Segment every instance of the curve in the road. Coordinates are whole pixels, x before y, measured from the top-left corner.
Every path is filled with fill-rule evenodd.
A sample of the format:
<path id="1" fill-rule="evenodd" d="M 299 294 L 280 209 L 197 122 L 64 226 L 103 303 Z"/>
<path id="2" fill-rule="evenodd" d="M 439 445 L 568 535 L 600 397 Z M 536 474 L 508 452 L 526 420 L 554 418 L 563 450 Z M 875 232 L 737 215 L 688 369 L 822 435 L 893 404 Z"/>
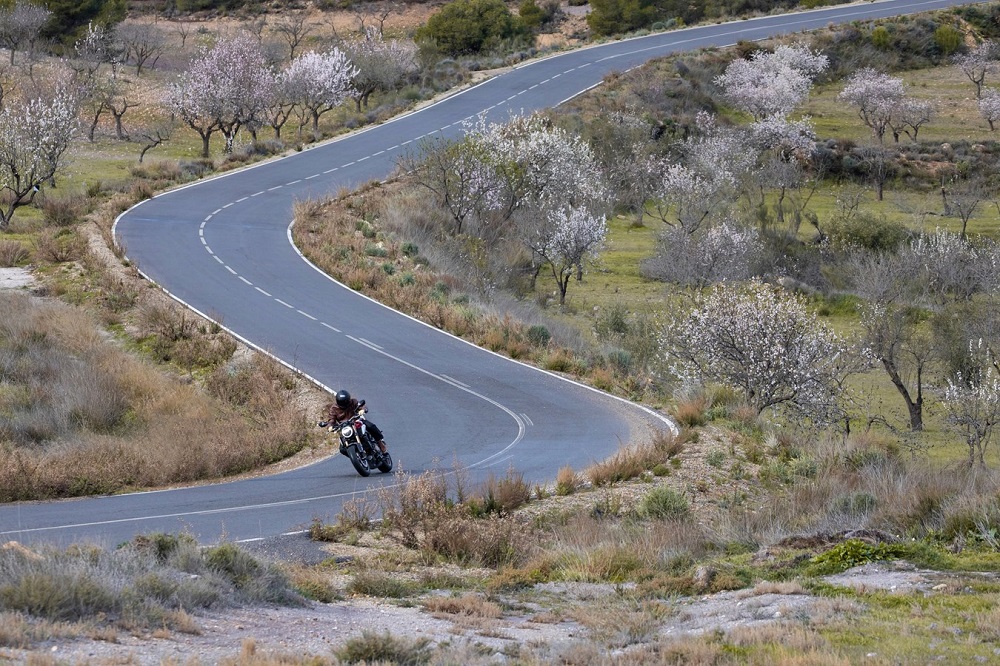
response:
<path id="1" fill-rule="evenodd" d="M 300 256 L 289 238 L 292 202 L 386 177 L 399 156 L 429 136 L 457 136 L 466 121 L 483 115 L 490 122 L 566 101 L 598 84 L 609 72 L 637 66 L 650 58 L 683 49 L 726 45 L 853 20 L 935 9 L 959 3 L 943 0 L 925 1 L 891 0 L 700 27 L 599 45 L 525 64 L 413 113 L 287 157 L 168 191 L 133 207 L 117 220 L 115 234 L 141 272 L 179 301 L 218 322 L 242 340 L 277 357 L 328 388 L 346 387 L 368 399 L 372 416 L 385 430 L 395 457 L 409 472 L 460 465 L 487 473 L 514 464 L 530 480 L 548 479 L 566 463 L 578 467 L 610 454 L 620 443 L 664 425 L 651 411 L 481 349 L 379 305 L 328 278 Z M 49 503 L 27 503 L 0 507 L 0 538 L 65 542 L 85 538 L 117 543 L 139 532 L 188 530 L 202 540 L 261 538 L 301 527 L 314 517 L 332 515 L 346 498 L 386 479 L 361 480 L 341 457 L 278 475 L 184 489 Z"/>

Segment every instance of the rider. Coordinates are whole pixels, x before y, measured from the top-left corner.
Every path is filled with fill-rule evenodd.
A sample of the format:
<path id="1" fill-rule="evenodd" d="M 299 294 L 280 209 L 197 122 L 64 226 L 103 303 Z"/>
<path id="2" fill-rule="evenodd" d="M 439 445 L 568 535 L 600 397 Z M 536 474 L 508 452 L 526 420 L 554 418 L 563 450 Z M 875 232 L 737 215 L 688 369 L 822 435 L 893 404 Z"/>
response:
<path id="1" fill-rule="evenodd" d="M 333 402 L 326 406 L 327 421 L 331 423 L 340 423 L 357 414 L 361 405 L 357 399 L 353 398 L 347 390 L 338 391 Z M 365 421 L 368 431 L 377 443 L 381 452 L 386 453 L 387 447 L 380 429 L 371 421 L 366 418 Z"/>

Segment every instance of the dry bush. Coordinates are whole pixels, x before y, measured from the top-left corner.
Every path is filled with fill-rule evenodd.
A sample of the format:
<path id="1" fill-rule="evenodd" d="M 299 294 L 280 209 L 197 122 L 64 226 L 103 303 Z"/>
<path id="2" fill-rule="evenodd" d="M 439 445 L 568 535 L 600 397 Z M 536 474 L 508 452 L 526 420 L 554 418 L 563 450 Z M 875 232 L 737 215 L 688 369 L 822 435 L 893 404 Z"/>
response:
<path id="1" fill-rule="evenodd" d="M 447 479 L 442 475 L 429 470 L 418 476 L 401 471 L 397 476 L 397 482 L 394 486 L 380 489 L 375 493 L 382 517 L 382 527 L 391 536 L 404 546 L 412 549 L 420 549 L 430 528 L 449 512 Z"/>
<path id="2" fill-rule="evenodd" d="M 475 594 L 466 594 L 459 597 L 453 596 L 434 596 L 424 600 L 423 605 L 427 610 L 438 615 L 453 615 L 482 618 L 497 619 L 502 616 L 502 610 L 500 606 Z"/>
<path id="3" fill-rule="evenodd" d="M 634 645 L 648 642 L 658 634 L 662 621 L 674 613 L 667 605 L 657 601 L 639 600 L 625 598 L 617 601 L 599 605 L 588 605 L 575 609 L 572 614 L 574 619 L 587 628 L 591 639 L 611 649 L 619 649 Z"/>
<path id="4" fill-rule="evenodd" d="M 37 260 L 48 263 L 63 263 L 80 260 L 85 256 L 87 249 L 86 241 L 72 229 L 55 229 L 47 228 L 38 233 L 35 239 L 35 256 Z"/>
<path id="5" fill-rule="evenodd" d="M 461 564 L 497 568 L 522 564 L 532 553 L 537 542 L 529 527 L 517 519 L 507 516 L 493 515 L 480 519 L 472 518 L 461 509 L 448 513 L 431 525 L 425 536 L 423 548 L 427 553 L 443 557 Z"/>
<path id="6" fill-rule="evenodd" d="M 88 211 L 90 200 L 87 196 L 81 193 L 59 197 L 55 196 L 46 196 L 37 203 L 42 212 L 44 222 L 47 226 L 66 227 L 77 223 Z"/>
<path id="7" fill-rule="evenodd" d="M 470 502 L 473 512 L 494 513 L 509 513 L 530 501 L 531 495 L 531 487 L 524 479 L 523 473 L 510 466 L 503 477 L 498 478 L 491 472 L 485 482 L 479 497 Z"/>
<path id="8" fill-rule="evenodd" d="M 171 303 L 166 305 L 151 301 L 142 305 L 138 314 L 138 322 L 140 327 L 145 335 L 154 335 L 172 342 L 191 337 L 196 332 L 197 321 L 184 309 Z"/>
<path id="9" fill-rule="evenodd" d="M 24 244 L 16 240 L 0 239 L 0 267 L 12 267 L 17 266 L 25 262 L 29 258 L 30 253 Z"/>

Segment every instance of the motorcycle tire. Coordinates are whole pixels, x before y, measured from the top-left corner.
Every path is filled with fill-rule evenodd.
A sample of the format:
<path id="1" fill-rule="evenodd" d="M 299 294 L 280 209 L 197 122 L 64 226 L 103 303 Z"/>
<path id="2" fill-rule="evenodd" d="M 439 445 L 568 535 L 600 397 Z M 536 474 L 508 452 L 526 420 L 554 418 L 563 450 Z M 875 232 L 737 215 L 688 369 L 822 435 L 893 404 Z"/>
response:
<path id="1" fill-rule="evenodd" d="M 390 472 L 393 467 L 393 461 L 390 454 L 387 452 L 382 454 L 382 458 L 381 462 L 378 466 L 379 471 L 386 473 Z"/>
<path id="2" fill-rule="evenodd" d="M 348 449 L 348 456 L 352 464 L 359 475 L 363 477 L 368 477 L 371 472 L 367 457 L 365 456 L 359 451 L 357 446 L 350 446 Z"/>

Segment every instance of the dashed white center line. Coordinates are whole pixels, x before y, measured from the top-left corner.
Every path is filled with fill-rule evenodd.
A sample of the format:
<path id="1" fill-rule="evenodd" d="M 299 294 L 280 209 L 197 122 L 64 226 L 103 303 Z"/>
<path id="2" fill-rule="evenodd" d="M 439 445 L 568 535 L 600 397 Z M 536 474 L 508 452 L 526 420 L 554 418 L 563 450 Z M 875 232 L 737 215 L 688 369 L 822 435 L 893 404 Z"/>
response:
<path id="1" fill-rule="evenodd" d="M 220 213 L 222 210 L 222 208 L 219 208 L 214 211 L 213 211 L 212 215 L 213 215 Z M 209 216 L 210 218 L 211 216 L 211 215 Z"/>
<path id="2" fill-rule="evenodd" d="M 342 165 L 343 169 L 344 168 L 351 166 L 356 163 L 353 161 Z"/>
<path id="3" fill-rule="evenodd" d="M 249 286 L 253 286 L 252 282 L 251 282 L 244 277 L 242 276 L 238 276 L 241 281 L 242 281 Z"/>
<path id="4" fill-rule="evenodd" d="M 265 296 L 270 297 L 272 297 L 272 295 L 259 287 L 255 287 L 256 290 Z"/>
<path id="5" fill-rule="evenodd" d="M 327 328 L 335 332 L 340 333 L 342 332 L 338 329 L 324 322 L 321 322 L 322 325 Z"/>
<path id="6" fill-rule="evenodd" d="M 203 234 L 200 239 L 203 245 L 207 247 L 207 242 L 203 236 Z"/>
<path id="7" fill-rule="evenodd" d="M 389 150 L 394 150 L 400 147 L 400 144 L 397 144 L 391 147 L 387 149 Z"/>
<path id="8" fill-rule="evenodd" d="M 215 254 L 211 247 L 210 246 L 206 244 L 205 247 L 205 248 L 209 254 L 215 256 Z"/>
<path id="9" fill-rule="evenodd" d="M 530 86 L 528 90 L 532 90 L 538 87 L 539 85 L 540 84 L 535 84 L 531 86 Z"/>
<path id="10" fill-rule="evenodd" d="M 264 194 L 264 191 L 260 191 L 251 195 L 251 197 L 255 197 Z"/>
<path id="11" fill-rule="evenodd" d="M 280 189 L 284 186 L 281 185 L 277 185 L 279 186 L 275 186 L 270 188 L 269 187 L 267 191 L 273 191 L 279 189 Z"/>
<path id="12" fill-rule="evenodd" d="M 317 318 L 301 310 L 297 310 L 298 313 L 314 321 L 317 321 Z"/>
<path id="13" fill-rule="evenodd" d="M 295 309 L 293 306 L 285 302 L 280 299 L 275 298 L 274 300 L 278 303 L 290 309 Z"/>
<path id="14" fill-rule="evenodd" d="M 372 155 L 373 157 L 376 156 L 380 155 L 386 152 L 385 150 L 380 150 Z"/>
<path id="15" fill-rule="evenodd" d="M 299 180 L 295 180 L 285 184 L 288 186 L 289 186 L 302 182 L 301 179 L 297 179 Z"/>
<path id="16" fill-rule="evenodd" d="M 219 263 L 224 265 L 224 262 L 218 255 L 212 254 L 213 258 Z"/>
<path id="17" fill-rule="evenodd" d="M 230 266 L 226 265 L 225 267 L 228 271 L 234 275 L 238 275 L 238 273 L 233 269 Z"/>
<path id="18" fill-rule="evenodd" d="M 198 231 L 199 235 L 202 239 L 203 243 L 204 241 L 204 226 L 201 226 Z"/>
<path id="19" fill-rule="evenodd" d="M 248 196 L 244 196 L 243 198 L 237 199 L 235 203 L 239 203 L 245 201 L 249 198 Z"/>
<path id="20" fill-rule="evenodd" d="M 325 171 L 322 173 L 327 174 L 332 173 L 338 170 L 339 168 L 340 167 L 335 167 L 333 168 Z"/>
<path id="21" fill-rule="evenodd" d="M 320 174 L 314 174 L 305 178 L 305 180 L 313 179 L 319 177 Z"/>
<path id="22" fill-rule="evenodd" d="M 222 207 L 224 209 L 231 207 L 233 204 L 234 206 L 234 202 L 230 202 Z"/>
<path id="23" fill-rule="evenodd" d="M 365 161 L 365 160 L 369 159 L 370 155 L 359 159 L 360 160 L 356 160 L 359 162 Z"/>

